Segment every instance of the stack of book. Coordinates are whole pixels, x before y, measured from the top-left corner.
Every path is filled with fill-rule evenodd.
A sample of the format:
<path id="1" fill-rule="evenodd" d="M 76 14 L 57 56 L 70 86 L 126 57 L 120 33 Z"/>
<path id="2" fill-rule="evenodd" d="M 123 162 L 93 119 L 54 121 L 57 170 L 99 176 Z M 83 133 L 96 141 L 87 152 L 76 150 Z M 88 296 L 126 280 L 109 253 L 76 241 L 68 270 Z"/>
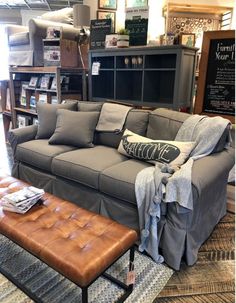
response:
<path id="1" fill-rule="evenodd" d="M 18 191 L 4 196 L 0 201 L 0 206 L 5 210 L 18 213 L 22 213 L 22 214 L 26 212 L 34 205 L 40 200 L 44 193 L 45 193 L 43 189 L 39 189 L 35 187 L 31 186 L 30 187 L 26 187 L 21 190 Z"/>

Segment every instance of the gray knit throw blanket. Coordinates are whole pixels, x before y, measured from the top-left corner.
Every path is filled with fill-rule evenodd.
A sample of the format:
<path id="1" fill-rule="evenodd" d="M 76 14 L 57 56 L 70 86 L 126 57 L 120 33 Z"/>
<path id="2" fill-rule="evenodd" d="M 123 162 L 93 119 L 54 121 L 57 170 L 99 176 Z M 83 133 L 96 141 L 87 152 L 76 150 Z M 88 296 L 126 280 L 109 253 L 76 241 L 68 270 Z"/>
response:
<path id="1" fill-rule="evenodd" d="M 191 182 L 192 166 L 194 161 L 210 154 L 214 149 L 226 128 L 230 129 L 230 121 L 218 116 L 213 118 L 197 115 L 192 115 L 181 126 L 176 136 L 175 141 L 192 141 L 196 142 L 195 148 L 193 149 L 187 162 L 177 169 L 166 164 L 158 163 L 153 167 L 146 168 L 139 172 L 136 178 L 135 185 L 135 191 L 139 216 L 139 223 L 141 238 L 141 242 L 139 248 L 140 251 L 146 251 L 158 263 L 165 261 L 158 251 L 159 242 L 158 235 L 158 225 L 161 215 L 161 210 L 165 203 L 177 202 L 179 212 L 187 212 L 193 210 L 192 186 Z"/>

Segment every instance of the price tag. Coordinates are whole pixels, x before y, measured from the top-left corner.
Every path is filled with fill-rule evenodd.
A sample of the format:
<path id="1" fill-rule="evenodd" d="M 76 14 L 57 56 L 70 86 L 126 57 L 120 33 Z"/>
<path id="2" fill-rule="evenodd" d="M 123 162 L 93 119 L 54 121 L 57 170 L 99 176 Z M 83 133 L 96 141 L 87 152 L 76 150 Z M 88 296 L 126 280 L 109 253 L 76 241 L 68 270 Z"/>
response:
<path id="1" fill-rule="evenodd" d="M 135 272 L 133 269 L 131 272 L 130 270 L 127 274 L 127 278 L 126 283 L 128 285 L 133 285 L 135 282 Z"/>
<path id="2" fill-rule="evenodd" d="M 99 75 L 100 66 L 100 62 L 93 62 L 92 67 L 92 75 Z"/>

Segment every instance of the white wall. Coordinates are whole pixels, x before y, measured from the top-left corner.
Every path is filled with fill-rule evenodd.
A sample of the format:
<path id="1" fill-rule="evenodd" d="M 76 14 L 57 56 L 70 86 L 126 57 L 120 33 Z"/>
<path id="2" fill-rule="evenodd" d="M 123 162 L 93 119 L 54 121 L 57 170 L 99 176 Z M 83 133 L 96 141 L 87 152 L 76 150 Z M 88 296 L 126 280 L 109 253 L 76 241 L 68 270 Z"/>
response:
<path id="1" fill-rule="evenodd" d="M 118 0 L 116 15 L 116 31 L 120 30 L 119 29 L 124 27 L 125 19 L 125 0 Z M 91 20 L 96 19 L 97 19 L 98 1 L 96 0 L 83 0 L 83 4 L 90 6 L 90 16 Z"/>
<path id="2" fill-rule="evenodd" d="M 12 23 L 21 24 L 21 15 L 19 10 L 1 9 L 0 10 L 0 23 Z"/>
<path id="3" fill-rule="evenodd" d="M 151 40 L 156 38 L 159 35 L 163 33 L 164 20 L 162 18 L 162 8 L 165 4 L 169 2 L 174 3 L 178 3 L 190 5 L 206 5 L 232 7 L 236 6 L 234 0 L 176 0 L 149 0 L 149 7 L 150 11 L 149 16 L 149 37 Z M 122 27 L 124 27 L 125 17 L 125 0 L 117 0 L 118 4 L 116 15 L 116 30 L 118 30 Z M 91 14 L 91 19 L 96 19 L 96 13 L 98 9 L 98 0 L 84 0 L 84 4 L 89 5 Z M 235 28 L 235 11 L 233 15 L 233 20 L 234 24 L 233 28 Z"/>
<path id="4" fill-rule="evenodd" d="M 98 7 L 98 1 L 96 0 L 83 0 L 83 4 L 86 5 L 90 6 L 90 18 L 91 20 L 96 19 L 96 15 Z"/>
<path id="5" fill-rule="evenodd" d="M 20 13 L 21 13 L 22 21 L 22 25 L 27 26 L 30 19 L 35 18 L 41 15 L 46 12 L 47 12 L 49 11 L 35 10 L 21 10 Z"/>

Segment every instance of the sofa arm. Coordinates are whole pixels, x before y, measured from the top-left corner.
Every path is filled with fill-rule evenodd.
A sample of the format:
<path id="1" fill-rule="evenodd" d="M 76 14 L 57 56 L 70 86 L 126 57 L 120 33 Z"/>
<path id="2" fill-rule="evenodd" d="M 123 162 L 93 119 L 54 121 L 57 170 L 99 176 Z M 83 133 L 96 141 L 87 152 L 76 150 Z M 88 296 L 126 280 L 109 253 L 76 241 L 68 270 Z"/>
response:
<path id="1" fill-rule="evenodd" d="M 17 33 L 24 32 L 28 32 L 28 30 L 29 30 L 27 26 L 17 25 L 6 25 L 5 30 L 5 32 L 9 40 L 9 36 Z"/>
<path id="2" fill-rule="evenodd" d="M 11 146 L 13 153 L 14 159 L 16 150 L 18 144 L 35 139 L 35 137 L 37 133 L 38 126 L 36 125 L 31 125 L 23 128 L 19 128 L 11 130 L 8 133 L 8 140 Z"/>
<path id="3" fill-rule="evenodd" d="M 234 150 L 231 146 L 230 148 L 221 152 L 212 154 L 208 156 L 199 159 L 194 162 L 192 170 L 192 182 L 193 186 L 197 189 L 198 195 L 200 196 L 204 188 L 211 184 L 214 184 L 217 179 L 224 178 L 227 183 L 227 177 L 229 172 L 233 166 L 235 161 L 234 154 Z"/>
<path id="4" fill-rule="evenodd" d="M 47 28 L 50 27 L 62 27 L 62 38 L 72 40 L 76 40 L 80 33 L 80 29 L 78 28 L 73 27 L 73 25 L 61 23 L 54 22 L 46 20 L 38 19 L 34 18 L 36 19 L 30 19 L 29 22 L 29 31 L 30 41 L 32 49 L 37 49 L 39 45 L 42 47 L 42 39 L 45 39 L 47 35 Z"/>

